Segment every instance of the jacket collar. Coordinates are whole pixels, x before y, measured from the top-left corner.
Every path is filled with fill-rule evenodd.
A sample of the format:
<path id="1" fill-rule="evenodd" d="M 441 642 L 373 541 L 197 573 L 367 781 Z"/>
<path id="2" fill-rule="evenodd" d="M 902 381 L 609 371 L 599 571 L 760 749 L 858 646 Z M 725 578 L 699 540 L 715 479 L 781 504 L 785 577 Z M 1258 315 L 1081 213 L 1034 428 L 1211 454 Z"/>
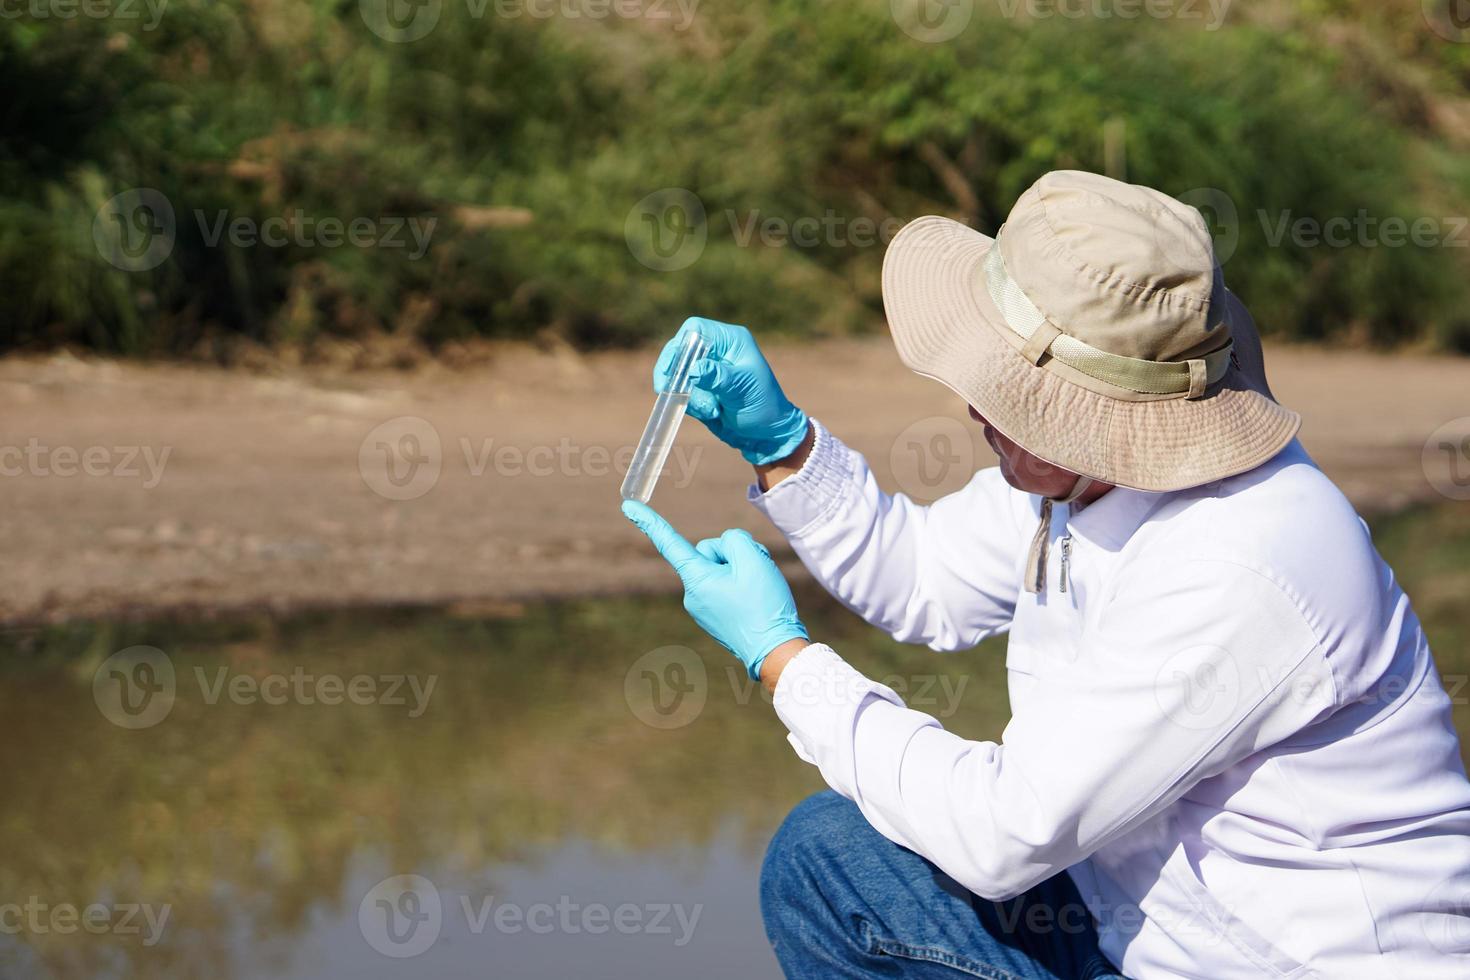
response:
<path id="1" fill-rule="evenodd" d="M 1069 504 L 1065 525 L 1072 532 L 1109 551 L 1119 551 L 1152 513 L 1174 494 L 1147 492 L 1117 486 L 1102 497 L 1075 513 Z"/>

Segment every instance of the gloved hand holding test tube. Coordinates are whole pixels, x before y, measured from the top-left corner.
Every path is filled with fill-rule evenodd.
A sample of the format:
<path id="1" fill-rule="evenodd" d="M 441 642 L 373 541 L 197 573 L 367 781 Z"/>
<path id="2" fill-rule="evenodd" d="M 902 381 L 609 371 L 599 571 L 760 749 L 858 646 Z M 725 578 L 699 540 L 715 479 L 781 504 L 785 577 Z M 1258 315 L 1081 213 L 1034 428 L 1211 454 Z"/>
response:
<path id="1" fill-rule="evenodd" d="M 697 623 L 739 658 L 755 679 L 772 651 L 785 646 L 788 659 L 807 641 L 808 633 L 799 619 L 789 587 L 767 549 L 744 530 L 729 530 L 720 536 L 691 544 L 647 504 L 686 410 L 753 465 L 759 466 L 788 458 L 808 438 L 808 417 L 786 398 L 749 329 L 696 316 L 688 319 L 662 350 L 653 371 L 657 401 L 622 488 L 622 513 L 645 533 L 678 574 L 685 589 L 684 604 Z"/>
<path id="2" fill-rule="evenodd" d="M 685 332 L 666 387 L 659 393 L 620 490 L 622 499 L 648 503 L 667 460 L 689 402 L 692 368 L 710 347 L 697 329 Z"/>

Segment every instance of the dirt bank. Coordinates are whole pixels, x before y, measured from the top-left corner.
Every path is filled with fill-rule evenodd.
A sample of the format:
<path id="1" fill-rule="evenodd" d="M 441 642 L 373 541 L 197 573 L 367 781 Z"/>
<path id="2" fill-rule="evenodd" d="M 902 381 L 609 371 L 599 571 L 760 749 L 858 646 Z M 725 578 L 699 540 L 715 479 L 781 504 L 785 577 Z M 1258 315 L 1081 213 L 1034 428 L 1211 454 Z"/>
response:
<path id="1" fill-rule="evenodd" d="M 300 607 L 370 603 L 492 602 L 548 595 L 672 588 L 672 578 L 616 511 L 619 475 L 649 408 L 649 353 L 582 356 L 510 349 L 485 367 L 456 371 L 433 365 L 410 373 L 260 376 L 183 366 L 83 362 L 68 356 L 0 361 L 0 623 L 145 613 L 179 608 Z M 1279 348 L 1269 352 L 1273 383 L 1282 400 L 1303 411 L 1305 445 L 1363 510 L 1384 510 L 1435 497 L 1420 462 L 1425 439 L 1441 424 L 1470 413 L 1470 360 Z M 885 338 L 773 349 L 772 359 L 792 396 L 868 456 L 885 485 L 930 498 L 955 487 L 991 456 L 951 394 L 902 370 Z M 695 424 L 688 426 L 654 503 L 692 538 L 743 525 L 770 542 L 774 536 L 742 499 L 749 469 Z"/>

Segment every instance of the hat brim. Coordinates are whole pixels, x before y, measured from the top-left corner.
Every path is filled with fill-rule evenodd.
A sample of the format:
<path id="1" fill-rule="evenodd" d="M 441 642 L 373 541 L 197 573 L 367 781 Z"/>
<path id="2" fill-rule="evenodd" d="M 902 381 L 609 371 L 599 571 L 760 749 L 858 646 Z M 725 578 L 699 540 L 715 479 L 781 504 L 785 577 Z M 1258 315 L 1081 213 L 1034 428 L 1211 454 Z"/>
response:
<path id="1" fill-rule="evenodd" d="M 943 383 L 976 408 L 999 431 L 1039 458 L 1099 481 L 1143 491 L 1164 492 L 1204 485 L 1254 468 L 1275 456 L 1294 438 L 1301 417 L 1273 400 L 1235 365 L 1200 399 L 1127 400 L 1102 394 L 1066 378 L 1065 367 L 1045 358 L 1039 367 L 1024 358 L 983 284 L 982 264 L 995 240 L 948 218 L 930 216 L 908 223 L 891 242 L 883 264 L 882 292 L 888 322 L 901 361 L 914 372 Z"/>

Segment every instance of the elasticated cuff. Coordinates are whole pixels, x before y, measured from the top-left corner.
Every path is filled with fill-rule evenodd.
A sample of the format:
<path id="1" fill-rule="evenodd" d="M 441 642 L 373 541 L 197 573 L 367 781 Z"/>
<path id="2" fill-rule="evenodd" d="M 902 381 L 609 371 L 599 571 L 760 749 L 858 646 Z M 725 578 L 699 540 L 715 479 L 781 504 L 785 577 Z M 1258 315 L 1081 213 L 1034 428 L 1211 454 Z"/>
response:
<path id="1" fill-rule="evenodd" d="M 861 488 L 855 478 L 858 458 L 854 452 L 828 432 L 818 420 L 812 418 L 811 423 L 815 434 L 812 450 L 800 471 L 763 493 L 754 483 L 747 490 L 747 500 L 765 515 L 788 539 L 801 536 L 820 526 L 841 510 L 844 503 Z"/>

